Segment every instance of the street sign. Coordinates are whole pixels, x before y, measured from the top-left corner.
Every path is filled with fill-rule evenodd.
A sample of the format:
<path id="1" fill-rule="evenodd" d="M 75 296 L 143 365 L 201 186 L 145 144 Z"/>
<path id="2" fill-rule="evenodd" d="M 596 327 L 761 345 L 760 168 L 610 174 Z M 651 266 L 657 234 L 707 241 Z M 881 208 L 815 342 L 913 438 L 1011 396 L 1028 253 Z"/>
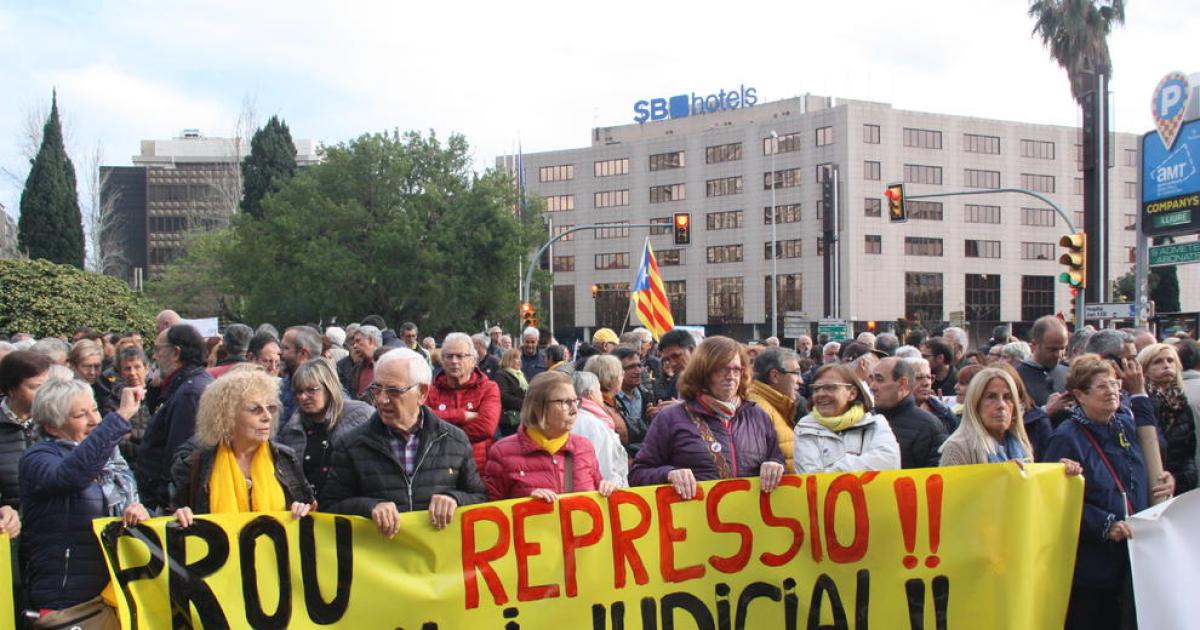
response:
<path id="1" fill-rule="evenodd" d="M 818 327 L 818 334 L 822 334 L 826 335 L 830 341 L 842 341 L 848 338 L 849 334 L 849 327 L 847 321 L 843 319 L 824 319 L 819 322 Z"/>
<path id="2" fill-rule="evenodd" d="M 1097 304 L 1085 304 L 1084 313 L 1085 319 L 1090 320 L 1125 319 L 1132 319 L 1136 317 L 1137 311 L 1137 305 L 1132 303 L 1099 303 Z"/>
<path id="3" fill-rule="evenodd" d="M 784 337 L 794 339 L 799 338 L 800 336 L 809 334 L 809 329 L 807 325 L 801 325 L 791 326 L 786 323 L 784 324 L 783 333 Z"/>
<path id="4" fill-rule="evenodd" d="M 1159 266 L 1195 263 L 1200 262 L 1200 241 L 1149 247 L 1149 266 Z"/>
<path id="5" fill-rule="evenodd" d="M 1180 72 L 1171 72 L 1162 78 L 1155 90 L 1152 100 L 1152 113 L 1160 137 L 1163 143 L 1168 150 L 1173 146 L 1180 124 L 1184 118 L 1191 93 L 1188 77 Z"/>
<path id="6" fill-rule="evenodd" d="M 1173 148 L 1168 149 L 1156 130 L 1142 135 L 1142 191 L 1141 206 L 1143 235 L 1156 236 L 1186 234 L 1200 232 L 1200 169 L 1196 166 L 1200 158 L 1200 120 L 1185 122 L 1179 129 Z"/>

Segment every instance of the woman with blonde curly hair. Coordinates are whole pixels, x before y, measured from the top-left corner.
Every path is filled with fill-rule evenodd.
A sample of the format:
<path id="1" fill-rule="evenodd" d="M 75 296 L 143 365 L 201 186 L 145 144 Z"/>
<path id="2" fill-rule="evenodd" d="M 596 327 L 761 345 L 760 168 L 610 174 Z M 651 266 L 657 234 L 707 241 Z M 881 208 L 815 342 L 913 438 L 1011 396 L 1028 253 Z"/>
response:
<path id="1" fill-rule="evenodd" d="M 174 491 L 172 498 L 176 518 L 183 527 L 190 526 L 195 513 L 267 512 L 289 510 L 298 519 L 316 507 L 314 494 L 306 480 L 301 463 L 291 448 L 271 442 L 279 412 L 278 380 L 259 367 L 239 365 L 212 383 L 201 397 L 197 414 L 195 437 L 181 448 L 172 468 Z"/>

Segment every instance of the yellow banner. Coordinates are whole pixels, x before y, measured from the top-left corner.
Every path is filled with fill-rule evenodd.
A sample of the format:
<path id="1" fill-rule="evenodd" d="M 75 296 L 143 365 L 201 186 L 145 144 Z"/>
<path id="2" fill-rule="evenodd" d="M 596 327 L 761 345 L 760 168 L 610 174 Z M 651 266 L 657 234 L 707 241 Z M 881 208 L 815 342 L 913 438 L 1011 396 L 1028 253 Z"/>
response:
<path id="1" fill-rule="evenodd" d="M 1067 478 L 1061 466 L 1005 464 L 873 473 L 788 476 L 773 494 L 761 494 L 756 478 L 704 483 L 699 498 L 681 502 L 670 487 L 636 488 L 604 499 L 594 494 L 569 495 L 552 504 L 536 500 L 505 501 L 459 510 L 451 527 L 434 531 L 426 513 L 405 514 L 397 537 L 384 540 L 367 519 L 320 514 L 297 521 L 283 513 L 201 517 L 186 531 L 161 517 L 127 532 L 113 520 L 96 520 L 95 529 L 104 544 L 126 627 L 312 628 L 324 625 L 359 628 L 594 628 L 715 628 L 1061 628 L 1072 577 L 1083 492 L 1082 478 Z"/>

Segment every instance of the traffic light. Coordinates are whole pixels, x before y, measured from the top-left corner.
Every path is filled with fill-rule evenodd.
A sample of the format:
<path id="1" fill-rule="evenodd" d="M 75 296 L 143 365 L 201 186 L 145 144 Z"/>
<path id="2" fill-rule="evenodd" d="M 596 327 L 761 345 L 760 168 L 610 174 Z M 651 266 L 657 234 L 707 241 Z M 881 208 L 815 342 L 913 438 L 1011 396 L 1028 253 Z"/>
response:
<path id="1" fill-rule="evenodd" d="M 685 245 L 690 244 L 690 218 L 688 213 L 685 212 L 681 213 L 674 213 L 673 219 L 674 237 L 674 245 Z"/>
<path id="2" fill-rule="evenodd" d="M 1069 317 L 1069 319 L 1064 320 L 1068 323 L 1073 323 L 1077 321 L 1077 298 L 1081 289 L 1071 288 L 1070 292 L 1071 294 Z"/>
<path id="3" fill-rule="evenodd" d="M 905 206 L 904 187 L 903 183 L 894 183 L 888 185 L 885 193 L 888 203 L 889 220 L 892 222 L 904 222 L 908 220 L 907 211 Z"/>
<path id="4" fill-rule="evenodd" d="M 825 214 L 831 213 L 834 206 L 834 192 L 833 179 L 831 174 L 827 174 L 821 184 L 821 203 Z"/>
<path id="5" fill-rule="evenodd" d="M 537 325 L 536 312 L 531 303 L 523 303 L 521 306 L 520 312 L 524 327 L 536 327 Z"/>
<path id="6" fill-rule="evenodd" d="M 1086 287 L 1086 233 L 1075 233 L 1062 236 L 1059 242 L 1060 246 L 1064 247 L 1068 251 L 1060 256 L 1059 262 L 1068 268 L 1060 274 L 1059 280 L 1072 288 L 1073 294 Z"/>

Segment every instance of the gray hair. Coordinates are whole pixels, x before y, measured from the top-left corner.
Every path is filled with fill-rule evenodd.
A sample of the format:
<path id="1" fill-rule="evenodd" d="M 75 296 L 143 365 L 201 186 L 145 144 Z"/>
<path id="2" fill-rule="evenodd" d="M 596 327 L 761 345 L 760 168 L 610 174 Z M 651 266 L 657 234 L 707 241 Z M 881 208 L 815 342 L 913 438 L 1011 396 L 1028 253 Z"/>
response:
<path id="1" fill-rule="evenodd" d="M 223 337 L 223 342 L 227 355 L 244 355 L 254 334 L 254 330 L 245 324 L 235 323 L 227 327 Z"/>
<path id="2" fill-rule="evenodd" d="M 278 329 L 273 325 L 269 323 L 263 323 L 258 326 L 255 332 L 258 333 L 268 333 L 273 337 L 278 340 L 280 336 Z"/>
<path id="3" fill-rule="evenodd" d="M 117 354 L 114 361 L 116 369 L 119 371 L 126 362 L 136 359 L 141 361 L 147 367 L 149 367 L 149 362 L 147 357 L 142 348 L 135 345 L 123 346 Z"/>
<path id="4" fill-rule="evenodd" d="M 48 370 L 48 380 L 74 380 L 75 376 L 72 370 L 62 365 L 56 363 L 52 363 Z"/>
<path id="5" fill-rule="evenodd" d="M 910 345 L 904 345 L 899 347 L 892 353 L 895 357 L 903 359 L 912 358 L 923 358 L 920 351 L 917 347 Z"/>
<path id="6" fill-rule="evenodd" d="M 37 341 L 30 347 L 30 351 L 52 358 L 61 351 L 64 360 L 70 351 L 70 346 L 65 342 L 60 339 L 52 337 L 48 337 Z"/>
<path id="7" fill-rule="evenodd" d="M 890 355 L 894 355 L 900 343 L 899 339 L 895 334 L 888 332 L 878 334 L 875 343 L 875 348 L 884 352 Z"/>
<path id="8" fill-rule="evenodd" d="M 1069 339 L 1067 347 L 1067 355 L 1068 359 L 1072 359 L 1077 356 L 1083 353 L 1090 339 L 1095 333 L 1095 331 L 1085 329 L 1081 330 L 1077 330 Z"/>
<path id="9" fill-rule="evenodd" d="M 490 336 L 486 333 L 482 333 L 471 334 L 471 339 L 473 343 L 477 346 L 482 346 L 486 349 L 491 343 Z"/>
<path id="10" fill-rule="evenodd" d="M 376 373 L 388 365 L 395 362 L 407 362 L 408 368 L 409 384 L 419 384 L 430 385 L 432 378 L 432 373 L 430 365 L 423 356 L 408 348 L 396 348 L 383 353 L 375 363 L 374 369 Z"/>
<path id="11" fill-rule="evenodd" d="M 340 327 L 334 326 L 326 327 L 324 335 L 329 340 L 331 344 L 337 347 L 344 346 L 347 334 L 345 330 Z"/>
<path id="12" fill-rule="evenodd" d="M 465 345 L 467 349 L 467 353 L 476 360 L 480 358 L 474 345 L 472 338 L 468 335 L 462 332 L 451 332 L 446 335 L 443 340 L 442 346 L 443 352 L 450 343 L 460 343 Z"/>
<path id="13" fill-rule="evenodd" d="M 613 391 L 620 387 L 623 371 L 620 360 L 610 354 L 596 355 L 589 358 L 584 365 L 584 370 L 596 374 L 602 390 L 608 390 Z"/>
<path id="14" fill-rule="evenodd" d="M 651 331 L 644 327 L 637 327 L 630 332 L 637 333 L 640 337 L 642 342 L 653 342 L 653 336 Z"/>
<path id="15" fill-rule="evenodd" d="M 830 341 L 825 344 L 822 348 L 823 354 L 827 354 L 832 350 L 836 352 L 841 349 L 841 344 L 836 341 Z"/>
<path id="16" fill-rule="evenodd" d="M 17 349 L 15 345 L 6 341 L 0 341 L 0 352 L 11 352 Z"/>
<path id="17" fill-rule="evenodd" d="M 861 343 L 863 343 L 873 348 L 875 344 L 876 340 L 876 336 L 872 333 L 868 331 L 864 331 L 857 336 L 855 340 Z"/>
<path id="18" fill-rule="evenodd" d="M 965 330 L 959 327 L 948 327 L 943 330 L 942 335 L 943 337 L 948 339 L 953 344 L 959 345 L 964 351 L 967 349 L 969 341 L 968 336 Z"/>
<path id="19" fill-rule="evenodd" d="M 93 395 L 91 386 L 84 382 L 72 378 L 62 379 L 52 377 L 39 387 L 35 395 L 31 408 L 31 416 L 34 422 L 43 427 L 58 429 L 64 425 L 70 412 L 73 401 L 81 394 Z"/>
<path id="20" fill-rule="evenodd" d="M 901 358 L 901 360 L 911 366 L 915 372 L 922 368 L 927 371 L 931 370 L 928 360 L 920 356 L 913 357 L 908 356 Z"/>
<path id="21" fill-rule="evenodd" d="M 1023 361 L 1027 359 L 1031 356 L 1032 352 L 1029 344 L 1023 341 L 1016 341 L 1004 345 L 1001 350 L 1001 356 L 1014 359 L 1019 361 Z"/>
<path id="22" fill-rule="evenodd" d="M 1114 357 L 1124 357 L 1122 345 L 1131 341 L 1130 337 L 1127 332 L 1111 329 L 1104 329 L 1095 332 L 1086 343 L 1086 352 L 1098 354 L 1102 356 Z"/>
<path id="23" fill-rule="evenodd" d="M 601 389 L 598 377 L 592 372 L 580 370 L 575 372 L 572 377 L 574 386 L 577 396 L 581 397 L 587 397 L 590 393 L 601 394 Z"/>
<path id="24" fill-rule="evenodd" d="M 779 347 L 769 347 L 759 354 L 753 364 L 753 378 L 764 383 L 768 381 L 769 375 L 772 370 L 776 370 L 782 373 L 785 369 L 783 364 L 788 361 L 798 361 L 798 355 L 790 349 Z"/>
<path id="25" fill-rule="evenodd" d="M 321 356 L 323 347 L 322 336 L 318 330 L 309 326 L 296 326 L 289 329 L 295 331 L 293 338 L 293 342 L 298 348 L 307 350 L 309 359 L 317 358 Z"/>
<path id="26" fill-rule="evenodd" d="M 365 335 L 372 339 L 377 347 L 383 345 L 382 334 L 379 328 L 371 325 L 361 325 L 355 333 L 357 335 Z"/>
<path id="27" fill-rule="evenodd" d="M 522 333 L 522 338 L 533 336 L 532 337 L 540 339 L 540 331 L 535 327 L 530 326 L 524 329 Z"/>
<path id="28" fill-rule="evenodd" d="M 31 339 L 24 339 L 14 343 L 14 347 L 18 350 L 23 350 L 30 351 L 36 342 Z"/>

